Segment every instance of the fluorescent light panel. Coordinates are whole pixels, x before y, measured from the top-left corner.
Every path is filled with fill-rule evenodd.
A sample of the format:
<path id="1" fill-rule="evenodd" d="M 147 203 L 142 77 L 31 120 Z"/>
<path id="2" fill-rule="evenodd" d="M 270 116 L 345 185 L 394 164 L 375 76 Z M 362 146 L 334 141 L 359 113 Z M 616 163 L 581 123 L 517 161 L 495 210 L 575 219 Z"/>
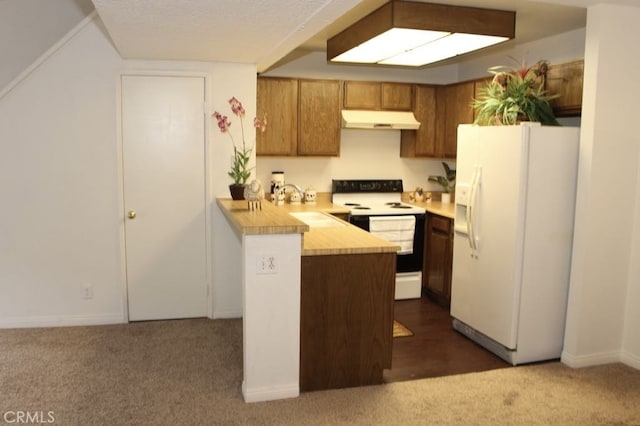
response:
<path id="1" fill-rule="evenodd" d="M 438 39 L 449 34 L 448 32 L 431 31 L 399 28 L 393 28 L 351 49 L 332 59 L 332 61 L 341 62 L 364 63 L 378 63 L 386 59 L 404 52 L 404 50 L 412 50 Z"/>
<path id="2" fill-rule="evenodd" d="M 327 59 L 332 62 L 410 66 L 418 67 L 483 48 L 512 39 L 515 35 L 515 12 L 399 0 L 392 0 L 328 40 L 327 45 Z"/>
<path id="3" fill-rule="evenodd" d="M 458 33 L 454 33 L 420 46 L 411 50 L 406 51 L 377 62 L 378 63 L 388 65 L 421 66 L 436 62 L 506 41 L 508 37 L 503 37 Z"/>

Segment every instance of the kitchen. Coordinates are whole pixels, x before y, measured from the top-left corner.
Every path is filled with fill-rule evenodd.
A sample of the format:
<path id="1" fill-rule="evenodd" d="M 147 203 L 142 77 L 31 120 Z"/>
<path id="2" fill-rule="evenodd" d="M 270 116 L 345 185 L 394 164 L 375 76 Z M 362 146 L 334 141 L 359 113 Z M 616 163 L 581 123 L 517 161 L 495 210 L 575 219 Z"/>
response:
<path id="1" fill-rule="evenodd" d="M 24 137 L 24 132 L 9 132 L 3 135 L 3 140 L 9 140 L 17 137 L 21 140 L 34 141 L 23 146 L 38 146 L 37 141 L 48 140 L 55 142 L 63 148 L 66 135 L 50 131 L 57 128 L 59 123 L 66 123 L 64 128 L 75 135 L 80 132 L 86 136 L 85 140 L 93 140 L 97 124 L 100 134 L 91 151 L 87 153 L 88 148 L 78 141 L 78 147 L 83 147 L 70 158 L 78 160 L 76 167 L 82 164 L 94 164 L 91 158 L 100 158 L 104 160 L 94 168 L 99 191 L 95 191 L 91 188 L 78 187 L 77 197 L 71 197 L 72 203 L 65 203 L 64 209 L 61 202 L 51 202 L 51 197 L 70 185 L 75 188 L 79 186 L 81 181 L 48 182 L 43 178 L 44 185 L 40 189 L 36 184 L 28 193 L 35 194 L 46 193 L 45 199 L 51 207 L 51 217 L 43 218 L 42 229 L 59 231 L 59 223 L 68 224 L 70 229 L 76 226 L 70 223 L 72 217 L 80 220 L 80 225 L 91 232 L 101 244 L 96 248 L 102 255 L 97 267 L 107 279 L 96 282 L 96 289 L 100 289 L 90 308 L 86 305 L 62 301 L 51 305 L 50 300 L 56 300 L 60 297 L 58 293 L 72 293 L 76 291 L 61 278 L 43 277 L 42 281 L 48 283 L 47 290 L 43 295 L 47 300 L 33 300 L 33 294 L 39 294 L 39 287 L 29 284 L 29 280 L 25 279 L 21 286 L 8 288 L 10 292 L 16 295 L 15 303 L 3 305 L 3 318 L 7 324 L 14 324 L 18 321 L 28 319 L 37 313 L 44 316 L 42 321 L 46 322 L 47 315 L 67 318 L 71 314 L 81 317 L 85 316 L 88 322 L 122 321 L 124 313 L 120 286 L 111 283 L 122 283 L 123 279 L 120 266 L 120 244 L 118 240 L 105 234 L 105 229 L 110 229 L 108 234 L 119 235 L 119 227 L 108 223 L 119 223 L 120 209 L 111 207 L 119 205 L 118 191 L 116 183 L 118 175 L 117 170 L 109 168 L 108 163 L 117 164 L 117 158 L 113 151 L 105 148 L 113 142 L 116 123 L 113 107 L 116 103 L 116 87 L 112 77 L 124 67 L 154 69 L 172 67 L 183 70 L 203 69 L 212 74 L 213 88 L 220 95 L 214 96 L 215 105 L 224 105 L 226 98 L 234 95 L 246 100 L 251 98 L 255 92 L 242 80 L 250 81 L 255 74 L 255 70 L 220 65 L 208 66 L 189 64 L 163 64 L 129 61 L 125 63 L 113 49 L 99 41 L 99 34 L 95 34 L 89 46 L 97 47 L 92 54 L 97 61 L 93 68 L 83 64 L 82 70 L 88 75 L 94 75 L 102 83 L 98 86 L 93 81 L 85 93 L 92 95 L 85 104 L 97 106 L 95 113 L 87 117 L 86 122 L 96 123 L 89 129 L 70 117 L 78 117 L 77 110 L 69 108 L 60 110 L 59 105 L 66 105 L 62 99 L 47 104 L 45 99 L 35 112 L 41 117 L 52 117 L 35 130 L 27 121 L 14 111 L 29 111 L 32 105 L 28 100 L 43 98 L 37 94 L 47 93 L 45 84 L 31 86 L 2 99 L 8 113 L 4 115 L 2 129 L 15 128 L 9 123 L 18 123 L 24 129 L 30 129 L 31 133 Z M 636 310 L 630 301 L 627 315 L 625 312 L 627 288 L 631 295 L 635 291 L 635 287 L 626 284 L 634 279 L 618 277 L 614 280 L 617 288 L 605 297 L 610 303 L 604 313 L 600 314 L 600 304 L 595 302 L 603 299 L 597 284 L 585 284 L 585 292 L 577 302 L 582 309 L 573 313 L 568 342 L 573 354 L 582 354 L 585 358 L 576 357 L 572 360 L 577 364 L 606 359 L 617 359 L 621 357 L 631 363 L 637 362 L 633 354 L 638 352 L 633 336 L 623 333 L 623 324 L 631 324 Z M 322 160 L 314 159 L 268 159 L 263 163 L 263 158 L 258 158 L 258 175 L 263 181 L 267 181 L 271 170 L 285 170 L 289 180 L 305 187 L 313 186 L 320 191 L 327 190 L 331 178 L 342 174 L 348 176 L 355 165 L 342 162 L 346 158 L 352 159 L 351 163 L 364 164 L 357 159 L 366 158 L 372 163 L 362 166 L 361 172 L 370 171 L 369 164 L 374 164 L 373 170 L 384 170 L 388 161 L 396 161 L 396 156 L 381 157 L 372 153 L 370 158 L 366 152 L 358 152 L 355 148 L 369 142 L 368 134 L 363 131 L 344 131 L 345 135 L 342 142 L 342 157 Z M 235 288 L 228 283 L 237 280 L 233 273 L 224 271 L 224 266 L 230 261 L 222 251 L 228 250 L 230 236 L 224 229 L 225 223 L 216 218 L 214 213 L 214 228 L 223 241 L 221 247 L 213 249 L 215 275 L 213 293 L 213 316 L 237 315 L 240 298 Z M 542 44 L 533 44 L 528 47 L 528 55 L 533 58 L 545 57 L 553 62 L 559 62 L 581 56 L 584 39 L 584 32 L 577 31 L 548 41 Z M 405 81 L 448 83 L 452 80 L 463 80 L 476 77 L 483 74 L 487 67 L 502 61 L 502 57 L 495 57 L 459 68 L 448 68 L 433 72 L 434 76 L 425 76 L 425 72 L 411 74 Z M 438 160 L 402 160 L 398 158 L 397 164 L 406 182 L 407 189 L 418 185 L 426 187 L 425 176 L 440 173 L 440 165 Z M 293 73 L 296 77 L 323 78 L 342 78 L 363 79 L 364 70 L 340 68 L 341 77 L 334 76 L 336 69 L 326 66 L 323 61 L 316 60 L 311 67 L 318 67 L 315 71 L 297 72 Z M 26 155 L 24 160 L 17 162 L 17 166 L 7 165 L 7 179 L 16 177 L 30 183 L 34 179 L 31 159 L 27 162 Z M 61 149 L 45 160 L 38 161 L 36 169 L 46 177 L 46 171 L 51 171 L 55 175 L 56 165 L 63 164 L 69 159 L 62 155 L 66 150 Z M 95 202 L 96 211 L 90 210 L 91 215 L 104 225 L 104 230 L 86 219 L 78 218 L 73 214 L 75 210 L 67 211 L 66 206 L 84 211 L 87 199 Z M 217 195 L 225 194 L 226 177 L 223 171 L 226 167 L 226 161 L 219 161 L 214 168 L 222 171 L 213 172 L 212 179 L 218 183 L 213 192 Z M 71 266 L 64 268 L 70 262 L 62 258 L 50 259 L 43 254 L 39 254 L 35 258 L 32 254 L 28 263 L 34 265 L 48 265 L 52 259 L 65 270 L 73 270 Z M 620 256 L 620 271 L 629 271 L 632 278 L 635 272 L 625 265 L 632 257 L 626 248 L 633 247 L 628 237 L 623 236 L 618 241 L 627 242 L 625 248 L 615 251 L 624 255 Z M 76 58 L 82 55 L 76 52 L 76 56 L 71 56 L 71 66 L 55 73 L 56 78 L 66 74 L 68 80 L 81 65 Z M 27 205 L 20 194 L 11 193 L 9 199 L 19 211 L 30 211 L 35 205 Z M 43 243 L 37 233 L 29 228 L 26 223 L 18 223 L 18 229 L 34 240 L 34 247 Z M 84 99 L 81 90 L 75 90 L 81 82 L 71 82 L 61 78 L 65 88 L 73 93 L 76 99 Z M 393 141 L 394 146 L 384 144 L 387 140 L 379 140 L 376 149 L 399 152 L 399 140 Z M 78 242 L 77 247 L 83 246 L 81 238 L 69 241 L 70 248 L 77 259 L 86 259 L 87 253 L 78 252 L 72 246 L 71 242 Z M 371 72 L 373 80 L 395 80 L 382 70 Z M 630 173 L 623 181 L 633 184 L 637 180 L 632 172 L 635 168 L 632 162 L 631 167 L 622 168 Z M 627 156 L 617 155 L 614 162 L 626 164 L 635 160 L 636 156 Z M 629 200 L 622 191 L 628 188 L 617 189 L 611 197 L 617 200 Z M 596 191 L 593 196 L 608 199 L 607 191 Z M 626 226 L 635 223 L 632 216 L 624 215 Z M 581 254 L 591 260 L 596 255 L 590 252 Z M 588 217 L 582 217 L 588 226 L 595 219 Z M 67 281 L 80 281 L 84 278 L 71 274 L 73 279 Z M 6 223 L 16 225 L 15 219 L 7 217 Z M 585 336 L 593 336 L 594 332 L 599 339 L 594 342 Z M 578 276 L 585 276 L 589 273 L 577 269 Z M 349 152 L 349 143 L 356 141 L 351 154 Z M 607 171 L 609 167 L 596 162 L 595 167 L 603 167 Z M 603 10 L 603 15 L 614 14 L 615 11 Z M 90 257 L 87 263 L 92 265 L 97 262 Z M 605 139 L 605 135 L 598 135 L 596 140 Z M 98 121 L 91 119 L 98 116 L 105 117 Z M 236 77 L 238 68 L 243 78 Z M 33 79 L 44 78 L 35 73 Z M 596 8 L 594 12 L 596 17 L 601 10 Z M 618 66 L 622 69 L 627 65 L 624 62 Z M 228 81 L 232 81 L 232 88 L 227 87 Z M 584 212 L 594 210 L 585 206 Z M 623 355 L 616 355 L 624 347 Z M 55 246 L 49 251 L 55 255 Z M 634 110 L 630 102 L 628 110 Z M 612 242 L 607 247 L 614 249 Z M 608 63 L 619 63 L 612 59 Z M 627 134 L 622 140 L 631 138 Z M 398 177 L 394 175 L 376 177 Z M 630 201 L 623 201 L 626 207 Z M 631 225 L 624 229 L 634 229 Z M 582 261 L 587 264 L 596 262 Z M 595 126 L 590 120 L 589 126 Z M 519 57 L 522 52 L 515 52 Z M 570 53 L 563 49 L 568 50 L 571 45 Z M 33 309 L 25 308 L 32 305 Z M 49 75 L 45 73 L 44 80 Z M 590 248 L 596 246 L 587 244 Z"/>
<path id="2" fill-rule="evenodd" d="M 442 175 L 441 158 L 406 158 L 401 155 L 401 130 L 361 130 L 351 129 L 343 127 L 340 132 L 340 157 L 292 157 L 260 155 L 260 146 L 258 146 L 257 169 L 262 171 L 262 181 L 270 181 L 269 170 L 285 170 L 286 181 L 298 185 L 302 188 L 314 188 L 328 195 L 331 190 L 332 179 L 376 179 L 383 178 L 390 179 L 401 175 L 405 184 L 405 191 L 409 192 L 418 187 L 425 187 L 427 191 L 433 191 L 435 200 L 439 200 L 442 187 L 426 180 L 429 175 Z M 398 354 L 398 358 L 414 358 L 415 370 L 435 374 L 448 374 L 465 371 L 453 358 L 461 354 L 452 355 L 447 359 L 450 370 L 437 370 L 427 367 L 430 361 L 429 354 L 435 351 L 422 347 L 416 347 L 415 352 L 423 351 L 422 356 L 410 353 Z M 402 375 L 393 370 L 389 371 L 387 377 L 418 377 L 416 372 L 408 368 Z M 404 302 L 396 302 L 396 309 L 415 310 L 416 303 Z M 579 125 L 579 117 L 561 118 L 565 125 Z M 443 336 L 443 331 L 432 327 L 428 332 Z M 448 309 L 448 291 L 444 291 L 447 299 L 439 301 Z M 487 362 L 493 369 L 497 365 L 501 365 L 499 361 Z M 442 218 L 447 222 L 454 217 L 450 214 Z M 444 323 L 443 328 L 450 330 L 450 323 Z M 455 168 L 455 159 L 449 159 L 449 163 Z M 473 357 L 468 355 L 469 363 L 474 364 Z M 282 75 L 289 75 L 285 65 Z M 432 366 L 443 360 L 434 359 Z M 400 348 L 406 343 L 397 340 Z M 315 70 L 322 67 L 322 64 L 316 64 Z M 430 315 L 427 309 L 423 314 L 426 317 Z M 258 95 L 260 105 L 260 83 Z M 342 194 L 333 194 L 335 203 L 336 196 Z M 450 276 L 450 271 L 442 272 Z M 468 353 L 473 353 L 473 347 Z M 438 309 L 434 304 L 433 310 Z M 342 169 L 341 164 L 347 166 Z M 421 327 L 425 324 L 417 323 Z"/>

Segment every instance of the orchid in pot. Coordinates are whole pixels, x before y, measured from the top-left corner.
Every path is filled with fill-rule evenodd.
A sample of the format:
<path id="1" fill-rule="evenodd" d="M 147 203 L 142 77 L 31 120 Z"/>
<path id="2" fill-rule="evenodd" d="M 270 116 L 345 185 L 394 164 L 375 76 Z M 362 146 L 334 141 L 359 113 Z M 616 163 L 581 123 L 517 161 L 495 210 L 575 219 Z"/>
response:
<path id="1" fill-rule="evenodd" d="M 253 168 L 249 166 L 253 147 L 247 147 L 243 123 L 243 119 L 245 115 L 245 110 L 241 102 L 233 96 L 228 102 L 229 102 L 233 114 L 239 118 L 242 138 L 242 144 L 240 147 L 236 145 L 232 133 L 228 131 L 232 123 L 227 116 L 216 111 L 212 114 L 216 118 L 219 129 L 222 133 L 227 133 L 231 139 L 234 150 L 232 165 L 228 175 L 233 179 L 234 183 L 230 185 L 231 194 L 233 199 L 243 199 L 244 188 Z M 260 129 L 263 133 L 266 129 L 267 123 L 266 115 L 262 119 L 255 117 L 253 121 L 254 127 Z"/>

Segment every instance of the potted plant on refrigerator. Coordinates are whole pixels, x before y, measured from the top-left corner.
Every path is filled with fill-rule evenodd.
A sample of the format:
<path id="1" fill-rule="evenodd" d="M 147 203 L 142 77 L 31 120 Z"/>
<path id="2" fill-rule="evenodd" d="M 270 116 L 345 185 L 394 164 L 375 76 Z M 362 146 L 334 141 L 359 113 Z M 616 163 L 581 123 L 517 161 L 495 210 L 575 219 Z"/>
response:
<path id="1" fill-rule="evenodd" d="M 234 97 L 228 100 L 233 114 L 239 118 L 242 137 L 242 143 L 241 147 L 236 146 L 233 136 L 228 130 L 232 123 L 227 116 L 215 111 L 213 115 L 216 118 L 219 129 L 221 133 L 227 133 L 231 139 L 234 150 L 232 165 L 228 175 L 233 179 L 233 183 L 229 185 L 231 195 L 233 200 L 240 200 L 244 199 L 244 192 L 247 181 L 251 174 L 253 167 L 249 167 L 253 147 L 247 147 L 245 140 L 243 121 L 245 114 L 245 110 L 241 102 Z M 255 128 L 259 128 L 263 132 L 266 130 L 267 122 L 266 116 L 261 119 L 257 117 L 252 121 Z"/>
<path id="2" fill-rule="evenodd" d="M 445 204 L 451 203 L 450 202 L 451 193 L 454 189 L 455 182 L 456 176 L 456 170 L 451 168 L 446 162 L 442 162 L 443 167 L 445 171 L 445 176 L 437 175 L 432 175 L 428 177 L 428 181 L 437 183 L 442 186 L 443 190 L 441 201 Z"/>
<path id="3" fill-rule="evenodd" d="M 556 119 L 549 101 L 560 96 L 549 94 L 545 89 L 545 83 L 549 65 L 548 61 L 542 59 L 530 67 L 523 60 L 516 69 L 503 66 L 490 67 L 487 71 L 495 76 L 480 92 L 478 98 L 473 100 L 472 105 L 476 112 L 476 118 L 473 124 L 484 125 L 513 125 L 523 121 L 539 122 L 543 125 L 560 125 Z"/>

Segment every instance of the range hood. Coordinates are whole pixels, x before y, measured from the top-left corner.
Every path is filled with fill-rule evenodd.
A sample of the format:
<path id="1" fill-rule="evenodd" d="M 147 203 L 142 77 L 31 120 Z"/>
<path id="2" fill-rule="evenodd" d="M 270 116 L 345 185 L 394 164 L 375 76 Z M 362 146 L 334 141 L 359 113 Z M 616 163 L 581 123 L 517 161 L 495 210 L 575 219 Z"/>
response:
<path id="1" fill-rule="evenodd" d="M 383 111 L 361 110 L 342 110 L 342 128 L 372 129 L 409 129 L 414 130 L 419 128 L 420 124 L 415 118 L 414 114 L 409 111 Z"/>

